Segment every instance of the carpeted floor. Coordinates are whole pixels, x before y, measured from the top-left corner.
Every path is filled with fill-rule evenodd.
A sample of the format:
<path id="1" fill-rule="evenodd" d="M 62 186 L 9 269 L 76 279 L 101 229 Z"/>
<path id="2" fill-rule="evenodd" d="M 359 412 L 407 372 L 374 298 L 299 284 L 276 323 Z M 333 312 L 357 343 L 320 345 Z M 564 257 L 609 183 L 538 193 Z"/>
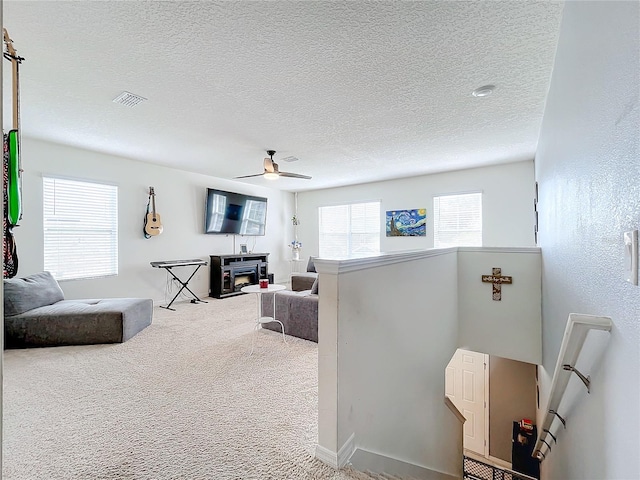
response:
<path id="1" fill-rule="evenodd" d="M 373 478 L 351 470 L 335 471 L 312 457 L 317 440 L 317 344 L 288 336 L 286 345 L 278 333 L 263 329 L 256 332 L 254 353 L 249 357 L 256 309 L 256 296 L 245 295 L 221 300 L 210 299 L 208 304 L 176 303 L 176 313 L 155 307 L 152 325 L 124 344 L 10 350 L 4 351 L 4 401 L 3 476 L 4 480 L 183 479 L 330 479 L 337 480 Z"/>

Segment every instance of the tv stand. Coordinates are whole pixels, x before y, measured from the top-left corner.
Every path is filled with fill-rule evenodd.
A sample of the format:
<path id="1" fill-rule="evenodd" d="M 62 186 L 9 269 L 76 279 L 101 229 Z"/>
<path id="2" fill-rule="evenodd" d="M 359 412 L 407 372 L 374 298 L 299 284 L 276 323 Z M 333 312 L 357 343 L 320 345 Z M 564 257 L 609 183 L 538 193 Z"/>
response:
<path id="1" fill-rule="evenodd" d="M 210 284 L 209 297 L 222 298 L 242 294 L 241 289 L 245 286 L 258 284 L 261 278 L 270 278 L 268 270 L 268 259 L 269 253 L 253 253 L 249 254 L 227 255 L 210 255 Z"/>

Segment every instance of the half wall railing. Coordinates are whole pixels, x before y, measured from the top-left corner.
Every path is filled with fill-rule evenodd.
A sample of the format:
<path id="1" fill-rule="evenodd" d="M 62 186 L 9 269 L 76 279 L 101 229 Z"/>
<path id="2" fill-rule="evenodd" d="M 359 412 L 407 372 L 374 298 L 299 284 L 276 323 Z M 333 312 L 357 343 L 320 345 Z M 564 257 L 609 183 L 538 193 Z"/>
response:
<path id="1" fill-rule="evenodd" d="M 569 315 L 553 377 L 546 412 L 542 426 L 538 431 L 538 438 L 532 455 L 542 461 L 550 449 L 552 442 L 557 442 L 557 428 L 555 435 L 552 431 L 552 427 L 560 425 L 566 429 L 566 422 L 558 410 L 572 373 L 575 373 L 584 384 L 588 393 L 590 388 L 590 377 L 584 375 L 575 368 L 581 351 L 590 330 L 611 331 L 612 323 L 611 318 L 607 317 L 579 314 L 573 313 Z"/>

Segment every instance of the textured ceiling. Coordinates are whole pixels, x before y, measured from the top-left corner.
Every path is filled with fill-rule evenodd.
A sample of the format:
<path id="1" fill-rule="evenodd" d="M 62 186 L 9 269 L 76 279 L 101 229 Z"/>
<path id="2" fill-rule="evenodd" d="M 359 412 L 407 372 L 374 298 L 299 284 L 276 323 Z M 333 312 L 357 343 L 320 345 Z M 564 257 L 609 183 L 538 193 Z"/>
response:
<path id="1" fill-rule="evenodd" d="M 26 58 L 21 69 L 21 128 L 24 135 L 226 178 L 260 172 L 266 149 L 276 149 L 275 161 L 293 155 L 300 160 L 294 163 L 279 161 L 281 170 L 311 175 L 313 180 L 283 179 L 271 182 L 260 177 L 247 182 L 293 191 L 374 181 L 534 158 L 557 41 L 563 3 L 543 1 L 425 1 L 421 2 L 307 1 L 222 2 L 4 1 L 4 22 L 20 55 Z M 149 99 L 132 109 L 110 101 L 125 89 Z M 474 98 L 471 91 L 484 84 L 496 84 L 493 96 Z M 10 88 L 5 61 L 5 100 Z M 5 101 L 5 123 L 11 118 Z"/>

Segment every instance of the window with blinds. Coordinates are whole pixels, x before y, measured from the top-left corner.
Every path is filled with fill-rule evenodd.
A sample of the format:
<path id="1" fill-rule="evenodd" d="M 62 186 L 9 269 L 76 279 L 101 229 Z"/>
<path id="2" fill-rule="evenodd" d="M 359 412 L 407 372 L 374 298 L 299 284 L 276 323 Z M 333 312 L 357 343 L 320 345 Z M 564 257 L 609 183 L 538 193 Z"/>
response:
<path id="1" fill-rule="evenodd" d="M 333 259 L 365 256 L 380 253 L 380 202 L 369 202 L 346 205 L 319 207 L 319 257 Z"/>
<path id="2" fill-rule="evenodd" d="M 482 193 L 470 193 L 468 194 L 434 196 L 434 247 L 439 248 L 457 246 L 482 246 Z"/>
<path id="3" fill-rule="evenodd" d="M 58 280 L 78 279 L 117 275 L 118 271 L 118 218 L 117 209 L 118 191 L 117 186 L 47 177 L 43 177 L 44 237 L 44 268 Z"/>

